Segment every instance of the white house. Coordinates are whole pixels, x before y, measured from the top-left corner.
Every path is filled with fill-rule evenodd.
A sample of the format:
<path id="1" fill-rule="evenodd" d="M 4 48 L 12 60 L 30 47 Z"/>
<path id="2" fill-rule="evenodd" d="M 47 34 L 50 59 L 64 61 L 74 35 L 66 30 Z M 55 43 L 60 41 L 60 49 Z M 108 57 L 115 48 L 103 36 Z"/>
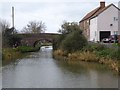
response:
<path id="1" fill-rule="evenodd" d="M 79 22 L 80 26 L 80 27 L 83 31 L 84 34 L 88 40 L 89 41 L 100 41 L 104 38 L 106 38 L 110 36 L 111 35 L 119 34 L 118 30 L 118 26 L 119 26 L 118 23 L 118 12 L 120 12 L 120 9 L 113 4 L 111 4 L 107 6 L 105 6 L 105 1 L 101 1 L 100 4 L 100 6 L 89 13 Z"/>

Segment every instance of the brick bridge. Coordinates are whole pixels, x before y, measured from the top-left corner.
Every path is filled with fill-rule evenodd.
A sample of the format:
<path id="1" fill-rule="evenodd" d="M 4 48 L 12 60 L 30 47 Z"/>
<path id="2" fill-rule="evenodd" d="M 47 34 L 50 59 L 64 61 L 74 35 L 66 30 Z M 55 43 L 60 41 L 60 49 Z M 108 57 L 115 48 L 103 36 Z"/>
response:
<path id="1" fill-rule="evenodd" d="M 35 45 L 38 41 L 43 42 L 48 42 L 53 43 L 53 41 L 55 38 L 56 37 L 61 34 L 49 33 L 40 33 L 38 34 L 18 34 L 22 37 L 21 44 L 24 45 L 35 46 Z"/>

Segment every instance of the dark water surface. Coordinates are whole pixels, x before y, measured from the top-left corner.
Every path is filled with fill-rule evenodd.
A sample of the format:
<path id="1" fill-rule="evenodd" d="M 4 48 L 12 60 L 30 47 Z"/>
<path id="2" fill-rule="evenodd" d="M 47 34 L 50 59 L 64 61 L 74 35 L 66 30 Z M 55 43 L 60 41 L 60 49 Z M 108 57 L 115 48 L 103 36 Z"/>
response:
<path id="1" fill-rule="evenodd" d="M 18 60 L 15 62 L 3 67 L 2 74 L 2 87 L 5 88 L 117 88 L 118 86 L 118 76 L 113 73 L 112 71 L 108 70 L 105 66 L 98 64 L 94 63 L 78 62 L 68 62 L 60 60 L 54 60 L 52 57 L 52 47 L 47 48 L 43 47 L 42 48 L 39 52 L 37 52 L 33 53 L 29 56 L 23 59 Z"/>

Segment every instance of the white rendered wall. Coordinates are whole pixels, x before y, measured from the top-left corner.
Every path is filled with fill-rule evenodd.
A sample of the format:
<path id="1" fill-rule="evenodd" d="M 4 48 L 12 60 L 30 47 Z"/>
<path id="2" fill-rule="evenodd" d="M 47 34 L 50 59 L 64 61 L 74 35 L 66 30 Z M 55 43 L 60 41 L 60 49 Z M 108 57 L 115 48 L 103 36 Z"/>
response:
<path id="1" fill-rule="evenodd" d="M 118 9 L 116 8 L 112 5 L 113 6 L 111 6 L 100 14 L 98 16 L 98 31 L 111 31 L 111 35 L 114 35 L 114 32 L 117 31 L 118 31 Z M 113 26 L 110 26 L 110 24 L 113 24 Z M 115 18 L 117 20 L 114 20 L 114 16 Z"/>
<path id="2" fill-rule="evenodd" d="M 97 29 L 97 17 L 90 20 L 90 41 L 98 41 L 98 37 L 96 36 L 98 36 Z"/>

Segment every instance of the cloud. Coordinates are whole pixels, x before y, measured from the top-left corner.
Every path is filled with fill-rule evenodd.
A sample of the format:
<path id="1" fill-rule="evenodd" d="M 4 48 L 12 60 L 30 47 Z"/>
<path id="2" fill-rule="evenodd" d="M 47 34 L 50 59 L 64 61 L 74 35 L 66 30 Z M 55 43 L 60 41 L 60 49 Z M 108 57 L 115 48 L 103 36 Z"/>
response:
<path id="1" fill-rule="evenodd" d="M 1 0 L 0 2 L 99 2 L 101 0 L 93 0 L 95 1 L 91 0 Z M 120 0 L 104 0 L 107 2 L 118 2 Z"/>
<path id="2" fill-rule="evenodd" d="M 55 1 L 53 0 L 50 2 L 46 0 L 43 3 L 43 0 L 36 2 L 38 1 L 34 0 L 34 2 L 27 2 L 27 0 L 22 1 L 18 2 L 15 1 L 11 2 L 5 2 L 5 0 L 2 2 L 2 6 L 0 6 L 3 9 L 0 9 L 2 13 L 2 15 L 0 15 L 3 19 L 5 19 L 10 22 L 11 22 L 11 7 L 14 6 L 15 8 L 15 24 L 16 28 L 20 31 L 29 21 L 35 20 L 39 21 L 41 20 L 45 23 L 47 27 L 47 31 L 45 32 L 52 32 L 56 33 L 60 27 L 60 26 L 64 20 L 71 21 L 79 22 L 83 16 L 90 11 L 100 5 L 99 4 L 98 2 L 93 2 L 93 0 L 81 0 L 81 2 L 78 0 L 70 0 L 69 2 L 66 0 L 67 1 L 55 0 Z M 109 5 L 109 2 L 108 3 Z M 116 5 L 116 2 L 115 3 Z"/>

